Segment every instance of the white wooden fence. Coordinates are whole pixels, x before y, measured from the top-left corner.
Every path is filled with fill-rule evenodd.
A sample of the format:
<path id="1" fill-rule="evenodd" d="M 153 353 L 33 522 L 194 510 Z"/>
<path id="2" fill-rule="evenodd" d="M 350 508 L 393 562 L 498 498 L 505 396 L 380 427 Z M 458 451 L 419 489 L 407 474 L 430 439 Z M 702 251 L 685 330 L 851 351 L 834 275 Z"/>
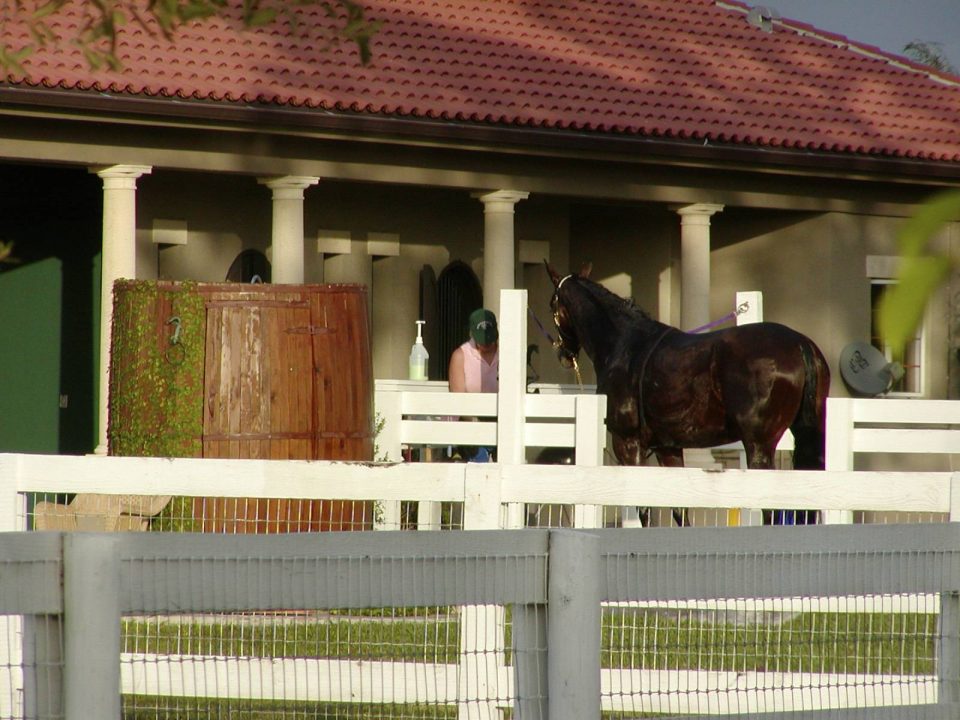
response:
<path id="1" fill-rule="evenodd" d="M 99 493 L 111 495 L 188 496 L 376 500 L 388 508 L 404 501 L 463 503 L 463 528 L 471 530 L 521 526 L 525 503 L 577 505 L 579 525 L 595 524 L 602 514 L 588 511 L 602 506 L 642 506 L 742 508 L 747 507 L 816 507 L 840 513 L 851 509 L 940 513 L 960 520 L 960 473 L 940 472 L 787 471 L 733 470 L 710 472 L 695 468 L 607 467 L 596 465 L 553 466 L 497 463 L 475 464 L 427 463 L 372 464 L 332 462 L 0 455 L 0 530 L 26 529 L 27 498 L 42 493 Z M 499 662 L 488 668 L 490 657 L 475 652 L 477 647 L 492 647 L 502 642 L 502 611 L 487 606 L 464 609 L 463 626 L 471 629 L 463 643 L 460 670 L 449 677 L 473 678 L 478 683 L 456 688 L 456 697 L 489 698 L 484 703 L 469 703 L 461 717 L 498 717 L 509 673 Z M 226 664 L 215 658 L 194 658 L 191 671 L 170 677 L 224 677 L 216 692 L 242 692 L 244 678 L 259 677 L 261 661 L 235 659 Z M 129 687 L 157 693 L 183 694 L 213 692 L 177 686 L 142 686 L 131 677 Z M 662 701 L 670 706 L 669 689 L 686 680 L 666 673 L 656 679 L 664 689 Z M 7 642 L 0 651 L 5 662 L 15 667 L 21 651 Z M 18 678 L 14 672 L 7 680 L 11 687 L 0 689 L 0 698 L 17 697 Z M 336 701 L 337 695 L 319 688 L 308 692 L 311 701 Z M 399 687 L 396 702 L 423 697 L 419 686 L 410 686 L 408 697 Z M 893 433 L 910 447 L 926 432 L 920 428 L 911 434 Z M 274 672 L 295 671 L 296 660 L 280 661 Z M 372 699 L 379 691 L 360 678 L 355 686 L 370 689 Z M 349 662 L 336 671 L 349 678 L 353 667 Z M 135 670 L 139 665 L 126 657 L 124 667 Z M 12 707 L 10 716 L 0 706 L 0 716 L 19 717 Z M 881 445 L 884 452 L 893 449 L 892 440 Z M 926 702 L 930 697 L 921 693 L 914 701 Z M 837 708 L 850 701 L 837 696 Z M 0 637 L 16 637 L 15 633 L 3 632 Z M 769 698 L 770 690 L 756 691 Z M 434 684 L 438 692 L 448 685 Z M 452 696 L 446 690 L 437 698 Z"/>
<path id="2" fill-rule="evenodd" d="M 26 530 L 28 498 L 37 494 L 96 493 L 111 495 L 238 497 L 374 500 L 384 509 L 376 527 L 395 527 L 400 502 L 462 503 L 464 530 L 522 527 L 524 504 L 575 505 L 577 526 L 594 528 L 602 523 L 602 506 L 753 508 L 821 508 L 832 521 L 849 520 L 850 510 L 941 513 L 960 521 L 960 472 L 853 471 L 855 453 L 936 453 L 960 456 L 960 403 L 944 401 L 830 399 L 828 407 L 827 471 L 707 471 L 695 468 L 603 467 L 604 397 L 593 395 L 529 395 L 525 390 L 525 291 L 507 291 L 502 301 L 500 393 L 468 395 L 384 385 L 377 394 L 377 408 L 387 423 L 378 440 L 379 452 L 397 460 L 402 444 L 496 444 L 499 462 L 486 464 L 417 463 L 371 463 L 0 455 L 0 530 Z M 541 466 L 524 464 L 527 447 L 574 447 L 578 464 L 571 466 Z M 496 610 L 472 609 L 473 642 L 501 634 Z M 465 641 L 461 677 L 480 678 L 477 655 Z M 0 660 L 15 664 L 21 650 L 1 640 L 12 635 L 0 632 Z M 236 677 L 226 685 L 235 689 L 253 671 L 239 660 L 231 665 Z M 500 707 L 492 698 L 486 705 L 471 705 L 480 717 L 496 717 Z M 473 697 L 489 697 L 482 687 L 459 688 Z M 447 421 L 447 416 L 477 416 L 478 422 Z M 0 688 L 0 704 L 17 693 Z M 15 709 L 0 707 L 0 716 L 18 716 Z M 318 690 L 309 699 L 333 700 Z M 184 688 L 167 688 L 171 694 L 187 692 Z M 666 688 L 677 684 L 665 675 Z"/>

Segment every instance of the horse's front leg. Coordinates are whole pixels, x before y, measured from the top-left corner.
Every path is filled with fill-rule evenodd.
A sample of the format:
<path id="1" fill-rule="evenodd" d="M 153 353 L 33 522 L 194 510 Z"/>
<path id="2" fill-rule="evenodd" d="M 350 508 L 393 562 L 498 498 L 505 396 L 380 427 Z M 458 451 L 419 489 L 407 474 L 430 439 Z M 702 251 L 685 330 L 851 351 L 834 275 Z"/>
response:
<path id="1" fill-rule="evenodd" d="M 617 460 L 621 465 L 638 466 L 642 464 L 643 457 L 645 449 L 641 444 L 638 437 L 612 434 L 613 451 Z"/>
<path id="2" fill-rule="evenodd" d="M 743 442 L 746 457 L 747 467 L 750 469 L 775 469 L 775 457 L 776 443 L 763 443 L 744 438 Z"/>
<path id="3" fill-rule="evenodd" d="M 638 437 L 627 437 L 611 433 L 614 456 L 621 465 L 636 466 L 641 465 L 645 452 L 645 448 L 640 442 Z M 627 513 L 624 518 L 624 527 L 634 526 L 634 522 L 638 520 L 641 527 L 649 527 L 650 521 L 650 507 L 635 507 L 636 517 L 632 519 L 630 513 L 635 508 L 624 507 L 623 511 Z"/>
<path id="4" fill-rule="evenodd" d="M 654 451 L 660 465 L 664 467 L 684 467 L 683 453 L 682 449 L 678 448 L 662 448 Z M 673 520 L 677 526 L 684 527 L 690 525 L 686 508 L 673 508 L 672 512 Z"/>
<path id="5" fill-rule="evenodd" d="M 654 451 L 660 466 L 665 467 L 684 467 L 684 462 L 682 449 L 678 448 L 661 448 Z"/>

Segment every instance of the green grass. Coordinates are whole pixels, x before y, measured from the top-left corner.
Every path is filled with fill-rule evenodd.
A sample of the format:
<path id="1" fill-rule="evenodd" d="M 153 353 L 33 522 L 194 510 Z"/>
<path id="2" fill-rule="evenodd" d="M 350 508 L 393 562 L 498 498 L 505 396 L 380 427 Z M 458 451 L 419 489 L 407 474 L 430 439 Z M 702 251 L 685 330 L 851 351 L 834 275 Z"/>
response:
<path id="1" fill-rule="evenodd" d="M 733 622 L 733 614 L 642 608 L 608 608 L 603 611 L 601 665 L 606 668 L 662 670 L 695 669 L 719 672 L 804 672 L 808 673 L 934 675 L 938 624 L 936 614 L 826 613 L 811 612 L 768 616 L 765 623 Z M 124 652 L 275 658 L 283 657 L 452 664 L 458 662 L 460 621 L 455 609 L 442 607 L 351 611 L 327 611 L 322 618 L 303 615 L 238 615 L 204 616 L 203 621 L 123 621 Z M 124 695 L 123 720 L 452 720 L 457 717 L 457 706 L 269 701 Z M 663 716 L 632 712 L 603 712 L 605 720 Z M 506 661 L 510 663 L 511 609 L 506 609 Z"/>
<path id="2" fill-rule="evenodd" d="M 335 703 L 235 700 L 204 698 L 186 698 L 125 695 L 123 699 L 123 720 L 388 720 L 454 720 L 457 716 L 456 706 Z"/>
<path id="3" fill-rule="evenodd" d="M 673 610 L 615 608 L 603 612 L 601 665 L 606 668 L 669 669 L 687 668 L 726 672 L 756 671 L 920 675 L 933 673 L 936 654 L 937 616 L 932 614 L 802 613 L 772 622 L 751 624 L 727 622 L 723 613 L 710 614 Z M 306 618 L 224 616 L 223 622 L 164 622 L 124 621 L 124 652 L 276 658 L 318 657 L 360 660 L 452 664 L 458 662 L 460 625 L 458 615 L 449 608 L 419 608 L 402 611 L 333 611 L 322 619 Z M 510 615 L 508 611 L 505 644 L 510 662 Z"/>
<path id="4" fill-rule="evenodd" d="M 459 643 L 459 623 L 456 617 L 431 609 L 421 609 L 418 616 L 355 617 L 333 614 L 323 621 L 301 619 L 225 616 L 223 622 L 192 623 L 124 621 L 123 652 L 270 658 L 289 657 L 329 658 L 450 664 L 457 662 Z"/>
<path id="5" fill-rule="evenodd" d="M 934 672 L 937 617 L 930 614 L 883 614 L 803 613 L 774 623 L 760 624 L 737 624 L 724 621 L 721 612 L 714 621 L 705 620 L 703 615 L 680 611 L 667 612 L 644 609 L 605 611 L 601 662 L 603 667 L 624 667 L 662 670 L 684 668 L 729 672 L 769 671 L 788 672 L 924 675 Z"/>

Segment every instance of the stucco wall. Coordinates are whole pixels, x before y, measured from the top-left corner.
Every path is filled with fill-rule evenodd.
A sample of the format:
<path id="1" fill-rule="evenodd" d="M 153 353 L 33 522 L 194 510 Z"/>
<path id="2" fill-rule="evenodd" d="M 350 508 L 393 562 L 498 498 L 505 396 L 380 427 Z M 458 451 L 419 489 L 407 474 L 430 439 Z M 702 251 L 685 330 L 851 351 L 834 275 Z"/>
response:
<path id="1" fill-rule="evenodd" d="M 403 378 L 418 311 L 418 273 L 427 264 L 438 274 L 452 259 L 466 262 L 483 278 L 483 205 L 467 190 L 325 180 L 306 190 L 304 206 L 305 282 L 361 282 L 370 288 L 375 376 Z M 837 365 L 840 350 L 850 341 L 870 338 L 868 256 L 896 255 L 896 233 L 903 219 L 845 213 L 796 212 L 727 206 L 711 220 L 711 317 L 720 318 L 732 309 L 737 290 L 762 290 L 765 319 L 786 323 L 811 336 L 822 349 L 833 369 L 832 395 L 848 394 Z M 593 262 L 592 276 L 620 295 L 631 298 L 657 318 L 679 324 L 679 218 L 668 204 L 583 204 L 536 193 L 516 206 L 516 239 L 547 248 L 550 261 L 559 272 L 576 271 L 583 262 Z M 237 253 L 250 247 L 270 254 L 271 192 L 250 176 L 156 170 L 138 182 L 138 276 L 222 282 Z M 960 332 L 949 286 L 938 294 L 927 310 L 927 397 L 959 397 L 957 359 L 947 348 Z M 517 262 L 517 286 L 528 288 L 530 306 L 548 332 L 553 332 L 548 303 L 552 290 L 539 258 L 527 255 Z M 547 340 L 531 320 L 527 340 L 540 348 L 533 361 L 543 382 L 575 382 L 574 373 L 560 369 Z M 151 241 L 154 220 L 176 220 L 186 223 L 186 245 L 157 245 Z M 332 252 L 318 252 L 318 238 L 330 231 L 351 241 Z M 960 231 L 955 223 L 937 241 L 960 258 Z M 596 382 L 590 362 L 583 358 L 584 383 Z M 369 246 L 370 238 L 389 241 Z"/>
<path id="2" fill-rule="evenodd" d="M 834 213 L 731 212 L 718 216 L 713 228 L 712 287 L 712 310 L 715 315 L 724 314 L 736 290 L 761 290 L 764 294 L 764 319 L 788 324 L 809 335 L 820 346 L 829 361 L 833 375 L 831 394 L 837 396 L 850 395 L 841 377 L 838 361 L 842 348 L 852 340 L 870 340 L 870 277 L 867 270 L 867 256 L 897 256 L 896 233 L 903 223 L 902 219 Z M 956 392 L 949 387 L 947 358 L 943 350 L 947 343 L 949 287 L 932 298 L 925 320 L 926 352 L 925 397 L 942 398 Z"/>
<path id="3" fill-rule="evenodd" d="M 375 377 L 404 378 L 407 373 L 407 355 L 414 338 L 419 301 L 418 274 L 426 264 L 438 275 L 451 261 L 459 260 L 472 267 L 482 281 L 483 265 L 483 204 L 468 191 L 342 182 L 321 179 L 319 184 L 304 191 L 304 280 L 309 283 L 362 283 L 369 288 Z M 254 248 L 270 256 L 272 204 L 270 190 L 249 177 L 158 170 L 140 180 L 138 196 L 138 277 L 223 282 L 231 264 L 242 250 Z M 545 197 L 534 197 L 515 206 L 515 235 L 519 242 L 548 243 L 547 257 L 561 268 L 568 265 L 569 214 L 566 202 Z M 541 258 L 536 256 L 517 263 L 517 287 L 528 287 L 531 306 L 548 329 L 551 322 L 547 308 L 552 291 Z M 536 359 L 542 382 L 568 381 L 535 323 L 529 323 L 528 340 L 541 346 Z M 186 223 L 186 245 L 156 245 L 152 226 L 157 219 Z M 334 240 L 319 244 L 320 237 Z"/>

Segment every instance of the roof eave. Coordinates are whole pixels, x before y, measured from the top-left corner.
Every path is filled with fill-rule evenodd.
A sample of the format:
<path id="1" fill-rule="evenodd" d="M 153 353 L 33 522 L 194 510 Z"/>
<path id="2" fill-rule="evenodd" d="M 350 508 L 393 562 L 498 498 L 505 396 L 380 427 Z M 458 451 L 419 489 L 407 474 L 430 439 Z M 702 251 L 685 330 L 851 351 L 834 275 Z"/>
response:
<path id="1" fill-rule="evenodd" d="M 63 113 L 105 113 L 119 120 L 124 117 L 147 123 L 151 120 L 222 123 L 264 131 L 282 132 L 286 129 L 342 135 L 385 142 L 490 147 L 522 153 L 554 155 L 576 153 L 641 162 L 716 168 L 737 164 L 762 172 L 856 178 L 868 180 L 954 185 L 960 182 L 960 163 L 873 155 L 779 148 L 768 146 L 744 145 L 631 134 L 563 130 L 345 112 L 303 107 L 258 105 L 68 91 L 57 89 L 0 86 L 0 104 L 8 110 L 14 107 Z"/>

